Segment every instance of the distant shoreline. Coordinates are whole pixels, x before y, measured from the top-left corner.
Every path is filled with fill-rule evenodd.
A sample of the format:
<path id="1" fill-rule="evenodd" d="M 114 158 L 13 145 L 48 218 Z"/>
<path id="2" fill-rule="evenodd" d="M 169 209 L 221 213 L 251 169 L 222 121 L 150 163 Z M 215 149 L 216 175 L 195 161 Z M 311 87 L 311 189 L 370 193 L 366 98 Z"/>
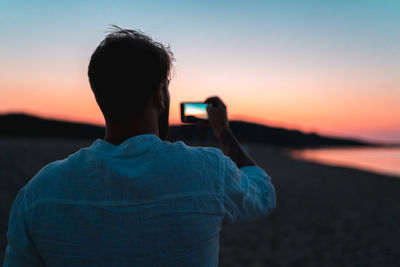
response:
<path id="1" fill-rule="evenodd" d="M 389 145 L 387 144 L 369 142 L 358 139 L 324 136 L 314 133 L 306 133 L 296 130 L 276 127 L 241 121 L 231 121 L 230 124 L 232 130 L 240 142 L 251 143 L 266 144 L 284 148 L 305 148 L 328 147 L 349 147 L 353 146 L 362 147 L 383 147 Z M 75 122 L 47 119 L 27 114 L 12 113 L 0 115 L 0 136 L 49 137 L 95 139 L 104 137 L 105 130 L 103 126 Z M 188 124 L 183 125 L 171 125 L 170 130 L 169 141 L 180 141 L 214 142 L 216 141 L 211 129 Z M 389 144 L 391 146 L 400 144 Z"/>
<path id="2" fill-rule="evenodd" d="M 322 148 L 288 149 L 284 150 L 286 155 L 287 155 L 293 159 L 308 162 L 318 163 L 329 166 L 342 167 L 347 167 L 363 171 L 367 171 L 375 173 L 379 175 L 384 175 L 395 176 L 396 178 L 400 178 L 400 147 L 388 146 L 383 147 L 342 147 Z"/>

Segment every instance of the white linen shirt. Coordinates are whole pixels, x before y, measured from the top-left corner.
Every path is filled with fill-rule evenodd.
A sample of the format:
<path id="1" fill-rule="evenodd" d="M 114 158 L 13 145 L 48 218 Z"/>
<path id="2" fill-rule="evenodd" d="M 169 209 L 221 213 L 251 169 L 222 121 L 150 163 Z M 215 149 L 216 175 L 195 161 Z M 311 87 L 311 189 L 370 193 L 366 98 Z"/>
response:
<path id="1" fill-rule="evenodd" d="M 90 147 L 81 149 L 65 159 L 53 162 L 42 168 L 18 194 L 11 211 L 7 236 L 8 240 L 4 266 L 211 266 L 218 266 L 219 236 L 223 219 L 231 221 L 249 221 L 269 214 L 276 205 L 275 192 L 269 176 L 258 166 L 248 166 L 240 169 L 218 149 L 186 146 L 183 142 L 172 143 L 161 141 L 156 135 L 146 134 L 129 138 L 120 145 L 115 145 L 100 139 L 95 140 Z"/>

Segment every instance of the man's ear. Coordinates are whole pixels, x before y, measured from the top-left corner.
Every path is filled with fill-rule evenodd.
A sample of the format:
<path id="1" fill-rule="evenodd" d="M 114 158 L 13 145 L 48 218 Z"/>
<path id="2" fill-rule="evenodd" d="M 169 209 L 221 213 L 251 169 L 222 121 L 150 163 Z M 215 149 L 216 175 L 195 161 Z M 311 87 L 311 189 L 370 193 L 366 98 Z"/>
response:
<path id="1" fill-rule="evenodd" d="M 163 87 L 163 84 L 161 84 L 154 96 L 153 99 L 155 107 L 161 111 L 164 110 L 165 106 L 164 98 L 165 98 Z"/>

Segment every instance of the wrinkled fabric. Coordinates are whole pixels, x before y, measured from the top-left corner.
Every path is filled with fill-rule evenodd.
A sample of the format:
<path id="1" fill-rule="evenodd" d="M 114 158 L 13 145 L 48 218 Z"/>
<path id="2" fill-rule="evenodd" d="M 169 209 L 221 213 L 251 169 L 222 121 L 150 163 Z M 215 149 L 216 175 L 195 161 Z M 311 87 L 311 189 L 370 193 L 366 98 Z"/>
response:
<path id="1" fill-rule="evenodd" d="M 42 168 L 18 194 L 11 211 L 7 236 L 8 240 L 4 266 L 217 266 L 221 225 L 224 218 L 231 222 L 251 220 L 268 215 L 275 208 L 275 192 L 269 176 L 259 167 L 249 166 L 240 169 L 218 149 L 186 146 L 183 142 L 172 143 L 161 141 L 156 135 L 147 134 L 129 138 L 118 146 L 99 139 L 93 142 L 90 147 L 81 149 L 65 159 L 53 162 Z"/>

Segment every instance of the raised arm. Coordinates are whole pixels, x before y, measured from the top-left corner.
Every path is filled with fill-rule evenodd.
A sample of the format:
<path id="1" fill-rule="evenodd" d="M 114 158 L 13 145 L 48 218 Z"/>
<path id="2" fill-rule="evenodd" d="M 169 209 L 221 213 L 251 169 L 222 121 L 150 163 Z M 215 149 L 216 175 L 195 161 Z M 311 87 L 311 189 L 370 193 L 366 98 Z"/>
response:
<path id="1" fill-rule="evenodd" d="M 255 161 L 245 152 L 229 127 L 229 122 L 228 120 L 226 106 L 219 97 L 210 97 L 204 102 L 210 104 L 207 109 L 208 114 L 209 118 L 209 124 L 213 131 L 220 145 L 222 150 L 226 156 L 230 157 L 236 164 L 240 168 L 246 166 L 252 166 L 257 165 Z"/>
<path id="2" fill-rule="evenodd" d="M 256 162 L 245 152 L 231 130 L 229 126 L 226 107 L 222 100 L 217 97 L 211 97 L 205 101 L 210 104 L 207 109 L 209 120 L 208 124 L 213 130 L 215 135 L 218 139 L 223 152 L 226 156 L 220 155 L 223 157 L 222 162 L 224 173 L 222 174 L 224 183 L 224 201 L 225 213 L 229 221 L 233 222 L 238 221 L 250 221 L 257 218 L 269 215 L 276 206 L 276 199 L 275 190 L 270 178 L 263 169 L 257 166 Z"/>

